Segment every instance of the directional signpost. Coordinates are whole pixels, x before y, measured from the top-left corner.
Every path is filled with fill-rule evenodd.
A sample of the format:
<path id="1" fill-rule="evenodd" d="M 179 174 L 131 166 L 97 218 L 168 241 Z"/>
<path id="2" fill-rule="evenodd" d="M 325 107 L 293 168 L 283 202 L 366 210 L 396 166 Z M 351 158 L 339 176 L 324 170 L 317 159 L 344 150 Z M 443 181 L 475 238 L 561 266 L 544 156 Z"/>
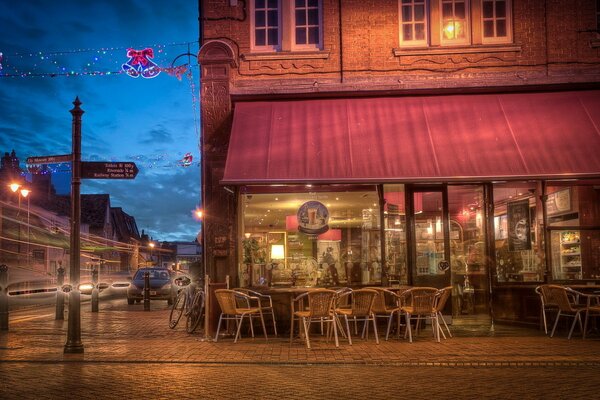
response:
<path id="1" fill-rule="evenodd" d="M 80 107 L 81 103 L 77 96 L 73 103 L 75 107 L 70 112 L 72 116 L 72 154 L 31 157 L 27 158 L 26 163 L 30 165 L 41 164 L 51 164 L 72 162 L 71 188 L 70 271 L 70 284 L 73 288 L 69 294 L 69 313 L 67 335 L 67 341 L 64 347 L 64 353 L 84 353 L 84 348 L 81 341 L 80 294 L 79 288 L 80 272 L 80 251 L 81 247 L 80 238 L 81 203 L 80 189 L 81 179 L 134 179 L 139 171 L 134 162 L 87 162 L 81 161 L 81 117 L 84 112 Z"/>
<path id="2" fill-rule="evenodd" d="M 72 154 L 65 155 L 56 155 L 48 156 L 28 157 L 26 160 L 26 164 L 32 165 L 37 164 L 50 164 L 70 162 L 72 161 Z"/>
<path id="3" fill-rule="evenodd" d="M 133 162 L 81 162 L 81 178 L 86 179 L 134 179 L 139 171 L 135 163 Z"/>

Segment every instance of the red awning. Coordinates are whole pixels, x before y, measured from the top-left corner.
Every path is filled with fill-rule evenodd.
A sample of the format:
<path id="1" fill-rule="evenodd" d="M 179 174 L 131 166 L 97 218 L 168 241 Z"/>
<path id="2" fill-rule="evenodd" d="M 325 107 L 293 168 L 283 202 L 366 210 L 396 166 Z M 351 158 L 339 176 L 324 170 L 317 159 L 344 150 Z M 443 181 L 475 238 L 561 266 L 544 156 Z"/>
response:
<path id="1" fill-rule="evenodd" d="M 497 179 L 600 177 L 600 91 L 578 91 L 573 92 L 455 95 L 418 97 L 364 98 L 261 102 L 241 102 L 236 104 L 223 184 L 306 183 L 461 181 Z"/>

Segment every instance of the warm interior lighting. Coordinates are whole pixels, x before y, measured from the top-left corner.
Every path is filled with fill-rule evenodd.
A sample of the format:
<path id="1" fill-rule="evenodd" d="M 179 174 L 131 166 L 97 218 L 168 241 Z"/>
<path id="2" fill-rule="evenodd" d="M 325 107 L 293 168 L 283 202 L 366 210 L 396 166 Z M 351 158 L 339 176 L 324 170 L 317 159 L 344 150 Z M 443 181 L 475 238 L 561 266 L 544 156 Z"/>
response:
<path id="1" fill-rule="evenodd" d="M 281 245 L 275 244 L 271 246 L 271 260 L 283 260 L 285 257 L 284 249 L 284 245 Z"/>
<path id="2" fill-rule="evenodd" d="M 154 248 L 155 247 L 155 243 L 151 242 L 149 243 L 149 247 Z"/>
<path id="3" fill-rule="evenodd" d="M 31 191 L 28 189 L 21 189 L 20 191 L 21 195 L 25 198 L 29 195 Z"/>
<path id="4" fill-rule="evenodd" d="M 12 192 L 16 192 L 21 186 L 20 184 L 16 183 L 11 183 L 9 186 L 12 191 Z"/>
<path id="5" fill-rule="evenodd" d="M 244 235 L 246 239 L 249 239 L 251 237 L 251 233 L 245 233 Z"/>
<path id="6" fill-rule="evenodd" d="M 436 225 L 435 223 L 436 229 L 435 227 L 436 233 L 441 233 L 442 229 L 441 217 L 436 217 Z"/>

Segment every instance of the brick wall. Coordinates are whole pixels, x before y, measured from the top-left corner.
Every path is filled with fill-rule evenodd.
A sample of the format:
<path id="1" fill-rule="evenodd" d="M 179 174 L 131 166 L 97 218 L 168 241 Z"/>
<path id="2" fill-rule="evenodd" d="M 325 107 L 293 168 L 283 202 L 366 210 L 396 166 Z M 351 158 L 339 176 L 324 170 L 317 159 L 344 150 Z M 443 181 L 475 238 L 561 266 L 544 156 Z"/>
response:
<path id="1" fill-rule="evenodd" d="M 597 81 L 600 76 L 600 56 L 598 48 L 590 47 L 590 40 L 598 35 L 589 31 L 595 29 L 595 0 L 513 0 L 513 50 L 471 53 L 403 55 L 399 49 L 399 0 L 323 0 L 323 50 L 317 58 L 294 57 L 300 53 L 280 52 L 276 58 L 257 57 L 250 49 L 250 24 L 249 5 L 251 0 L 239 1 L 236 6 L 229 6 L 229 0 L 204 0 L 205 17 L 204 26 L 204 40 L 216 38 L 229 40 L 237 52 L 238 66 L 232 75 L 232 93 L 298 92 L 451 87 L 491 85 L 510 85 Z M 342 36 L 340 41 L 340 19 Z"/>

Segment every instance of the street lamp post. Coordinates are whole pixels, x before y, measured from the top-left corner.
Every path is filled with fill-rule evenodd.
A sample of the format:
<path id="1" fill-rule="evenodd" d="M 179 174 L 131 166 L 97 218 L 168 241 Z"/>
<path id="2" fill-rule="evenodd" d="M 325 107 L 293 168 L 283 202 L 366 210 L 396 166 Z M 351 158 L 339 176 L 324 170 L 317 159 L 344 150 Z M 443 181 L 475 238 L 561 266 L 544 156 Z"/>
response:
<path id="1" fill-rule="evenodd" d="M 64 353 L 84 353 L 84 347 L 81 341 L 80 291 L 79 293 L 80 269 L 80 237 L 81 201 L 80 197 L 81 175 L 81 118 L 84 111 L 80 107 L 81 103 L 77 96 L 74 103 L 74 108 L 70 110 L 72 117 L 72 164 L 71 187 L 70 254 L 70 284 L 73 288 L 69 294 L 69 307 L 67 337 L 67 341 L 64 347 Z"/>
<path id="2" fill-rule="evenodd" d="M 155 246 L 155 244 L 154 242 L 150 242 L 149 244 L 150 250 L 150 261 L 152 265 L 154 265 L 153 254 L 153 250 Z"/>
<path id="3" fill-rule="evenodd" d="M 21 198 L 27 198 L 27 234 L 26 257 L 26 265 L 29 269 L 30 257 L 29 258 L 30 247 L 30 199 L 29 195 L 31 192 L 31 190 L 18 183 L 11 183 L 9 186 L 13 193 L 18 193 L 18 207 L 17 216 L 21 215 L 20 214 L 21 208 Z M 19 221 L 18 230 L 18 247 L 17 262 L 18 264 L 21 252 L 21 225 Z"/>

